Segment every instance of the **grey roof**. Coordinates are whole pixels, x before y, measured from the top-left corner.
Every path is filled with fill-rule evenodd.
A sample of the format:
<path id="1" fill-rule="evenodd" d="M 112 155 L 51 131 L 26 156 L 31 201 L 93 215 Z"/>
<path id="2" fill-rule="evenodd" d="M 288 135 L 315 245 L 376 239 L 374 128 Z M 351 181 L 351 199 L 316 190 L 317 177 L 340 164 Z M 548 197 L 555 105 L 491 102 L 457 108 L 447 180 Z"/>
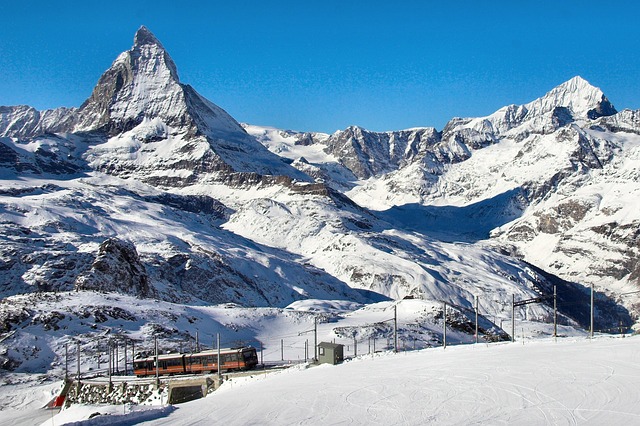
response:
<path id="1" fill-rule="evenodd" d="M 319 347 L 330 348 L 334 349 L 338 347 L 342 347 L 345 346 L 341 344 L 337 344 L 329 342 L 320 342 L 318 345 Z"/>

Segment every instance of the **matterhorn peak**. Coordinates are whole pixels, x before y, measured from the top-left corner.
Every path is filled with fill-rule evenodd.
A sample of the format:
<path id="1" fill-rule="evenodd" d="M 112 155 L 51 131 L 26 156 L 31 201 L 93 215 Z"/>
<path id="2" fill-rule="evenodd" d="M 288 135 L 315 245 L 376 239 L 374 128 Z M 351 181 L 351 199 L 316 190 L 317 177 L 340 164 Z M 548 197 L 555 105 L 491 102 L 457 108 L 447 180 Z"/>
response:
<path id="1" fill-rule="evenodd" d="M 139 46 L 150 44 L 152 45 L 156 45 L 164 49 L 162 45 L 152 32 L 146 27 L 143 24 L 137 31 L 134 37 L 134 47 Z"/>
<path id="2" fill-rule="evenodd" d="M 146 27 L 141 26 L 135 34 L 133 47 L 119 55 L 108 70 L 101 76 L 90 98 L 80 108 L 81 116 L 76 130 L 90 130 L 103 129 L 112 134 L 128 130 L 137 125 L 145 118 L 159 117 L 166 123 L 171 125 L 184 123 L 186 104 L 184 93 L 179 81 L 176 65 L 157 38 Z"/>
<path id="3" fill-rule="evenodd" d="M 617 112 L 614 107 L 609 101 L 600 89 L 592 85 L 586 80 L 578 75 L 561 84 L 550 91 L 544 96 L 530 103 L 525 105 L 530 115 L 539 115 L 547 113 L 559 107 L 567 108 L 572 114 L 574 118 L 585 118 L 594 119 L 603 116 L 613 115 Z"/>

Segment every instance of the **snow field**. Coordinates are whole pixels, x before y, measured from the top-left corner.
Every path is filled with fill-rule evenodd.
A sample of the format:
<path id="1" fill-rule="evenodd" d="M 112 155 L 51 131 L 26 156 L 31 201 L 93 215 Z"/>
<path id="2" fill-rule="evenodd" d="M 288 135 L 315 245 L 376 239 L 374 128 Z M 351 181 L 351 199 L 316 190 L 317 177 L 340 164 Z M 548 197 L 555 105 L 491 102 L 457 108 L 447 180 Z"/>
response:
<path id="1" fill-rule="evenodd" d="M 338 366 L 323 365 L 311 368 L 294 368 L 275 374 L 261 374 L 227 382 L 217 391 L 205 398 L 180 405 L 166 416 L 139 423 L 153 425 L 207 425 L 216 423 L 232 425 L 331 424 L 517 424 L 521 425 L 544 424 L 633 424 L 640 421 L 640 408 L 637 403 L 637 381 L 640 376 L 640 338 L 635 336 L 623 339 L 605 337 L 588 340 L 580 338 L 542 339 L 524 344 L 514 343 L 467 345 L 394 354 L 366 355 Z M 69 419 L 75 411 L 80 421 L 88 410 L 82 407 L 72 407 L 65 415 Z M 103 424 L 97 418 L 82 425 Z"/>

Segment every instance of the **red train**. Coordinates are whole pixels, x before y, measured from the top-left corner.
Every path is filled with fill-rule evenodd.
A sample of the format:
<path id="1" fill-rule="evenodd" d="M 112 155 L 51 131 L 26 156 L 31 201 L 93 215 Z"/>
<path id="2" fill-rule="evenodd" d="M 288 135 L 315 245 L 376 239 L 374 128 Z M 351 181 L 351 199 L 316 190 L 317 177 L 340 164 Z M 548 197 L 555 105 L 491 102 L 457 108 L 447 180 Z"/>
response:
<path id="1" fill-rule="evenodd" d="M 177 353 L 158 355 L 158 375 L 193 374 L 207 372 L 216 373 L 218 370 L 218 350 L 209 350 L 196 353 L 186 354 Z M 242 348 L 234 348 L 220 349 L 220 371 L 239 370 L 246 370 L 255 368 L 258 364 L 258 361 L 256 349 L 252 347 L 244 347 Z M 134 360 L 134 374 L 139 377 L 152 376 L 156 374 L 155 356 Z"/>

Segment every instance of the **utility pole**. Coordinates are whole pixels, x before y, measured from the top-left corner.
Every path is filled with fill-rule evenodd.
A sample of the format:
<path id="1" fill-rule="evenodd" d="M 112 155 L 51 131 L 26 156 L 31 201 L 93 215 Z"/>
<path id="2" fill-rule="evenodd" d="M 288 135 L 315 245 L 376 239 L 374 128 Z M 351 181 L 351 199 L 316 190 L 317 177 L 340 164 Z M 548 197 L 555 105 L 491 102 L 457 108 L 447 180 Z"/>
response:
<path id="1" fill-rule="evenodd" d="M 283 339 L 281 339 L 281 361 L 284 361 L 284 348 Z"/>
<path id="2" fill-rule="evenodd" d="M 77 344 L 77 395 L 79 395 L 80 391 L 80 385 L 81 387 L 80 380 L 80 350 L 81 346 L 80 345 L 80 341 L 78 341 Z"/>
<path id="3" fill-rule="evenodd" d="M 68 343 L 65 343 L 65 380 L 68 379 Z"/>
<path id="4" fill-rule="evenodd" d="M 357 357 L 357 340 L 355 332 L 354 333 L 354 337 L 353 335 L 354 343 L 354 357 Z"/>
<path id="5" fill-rule="evenodd" d="M 594 286 L 592 282 L 591 287 L 591 296 L 590 301 L 591 299 L 590 318 L 590 338 L 593 339 L 594 333 Z"/>
<path id="6" fill-rule="evenodd" d="M 478 341 L 478 297 L 476 294 L 475 299 L 475 342 L 477 345 Z"/>
<path id="7" fill-rule="evenodd" d="M 446 349 L 447 342 L 446 341 L 446 321 L 447 303 L 445 302 L 443 302 L 443 349 Z"/>
<path id="8" fill-rule="evenodd" d="M 157 336 L 154 336 L 155 356 L 155 370 L 156 388 L 159 388 L 159 364 L 158 345 Z"/>
<path id="9" fill-rule="evenodd" d="M 216 342 L 217 350 L 217 370 L 218 378 L 220 378 L 221 374 L 221 362 L 220 343 L 220 335 L 221 334 L 217 333 L 217 338 Z M 262 349 L 261 351 L 261 357 L 262 355 Z"/>
<path id="10" fill-rule="evenodd" d="M 394 304 L 394 352 L 397 353 L 398 351 L 398 344 L 397 325 L 397 304 Z"/>
<path id="11" fill-rule="evenodd" d="M 315 316 L 314 319 L 314 362 L 317 362 L 318 360 L 318 349 L 317 351 L 318 346 L 317 337 L 317 316 Z"/>
<path id="12" fill-rule="evenodd" d="M 112 383 L 112 359 L 111 350 L 112 352 L 111 340 L 109 340 L 108 343 L 108 364 L 107 369 L 108 371 L 109 389 L 111 389 Z"/>
<path id="13" fill-rule="evenodd" d="M 197 329 L 196 331 L 196 352 L 200 352 L 199 337 L 199 333 Z"/>
<path id="14" fill-rule="evenodd" d="M 77 374 L 78 382 L 80 379 L 80 347 L 81 349 L 80 341 L 78 341 L 77 344 Z"/>
<path id="15" fill-rule="evenodd" d="M 118 346 L 118 342 L 119 341 L 115 340 L 115 350 L 114 361 L 116 374 L 119 375 L 119 365 Z"/>
<path id="16" fill-rule="evenodd" d="M 515 295 L 516 294 L 512 295 L 512 329 L 511 338 L 512 342 L 515 342 Z"/>
<path id="17" fill-rule="evenodd" d="M 126 377 L 127 373 L 127 347 L 126 336 L 123 342 L 124 348 L 124 374 Z"/>
<path id="18" fill-rule="evenodd" d="M 555 284 L 554 286 L 554 296 L 553 294 L 554 302 L 554 332 L 553 334 L 554 338 L 557 338 L 557 289 Z"/>

